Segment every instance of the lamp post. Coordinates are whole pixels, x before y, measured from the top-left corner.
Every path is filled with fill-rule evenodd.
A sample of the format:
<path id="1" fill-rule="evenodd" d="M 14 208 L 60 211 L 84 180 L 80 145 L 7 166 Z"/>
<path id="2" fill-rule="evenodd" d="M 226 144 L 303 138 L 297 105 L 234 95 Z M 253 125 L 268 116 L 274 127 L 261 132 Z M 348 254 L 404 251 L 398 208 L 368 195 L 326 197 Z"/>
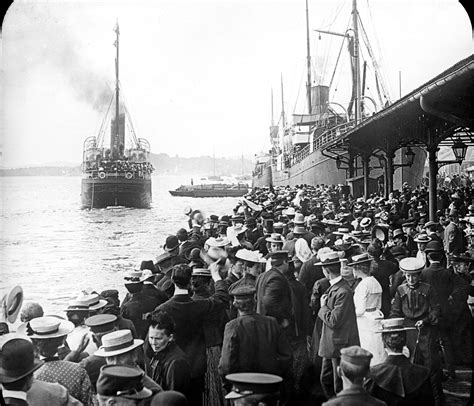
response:
<path id="1" fill-rule="evenodd" d="M 452 147 L 453 152 L 456 159 L 455 160 L 451 160 L 437 161 L 438 167 L 438 169 L 442 167 L 443 166 L 451 164 L 457 164 L 461 165 L 466 156 L 468 146 L 458 137 L 456 141 L 454 143 Z"/>

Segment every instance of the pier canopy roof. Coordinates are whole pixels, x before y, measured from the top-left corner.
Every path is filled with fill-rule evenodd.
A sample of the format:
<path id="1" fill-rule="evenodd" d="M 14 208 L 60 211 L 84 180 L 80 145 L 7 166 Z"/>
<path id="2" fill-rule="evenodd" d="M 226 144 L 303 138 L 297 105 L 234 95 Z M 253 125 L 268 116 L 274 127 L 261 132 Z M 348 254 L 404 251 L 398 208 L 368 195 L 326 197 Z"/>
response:
<path id="1" fill-rule="evenodd" d="M 461 139 L 466 145 L 474 146 L 474 138 L 472 131 L 474 124 L 474 55 L 470 55 L 383 110 L 373 115 L 342 134 L 329 144 L 324 147 L 325 151 L 334 156 L 348 151 L 354 154 L 371 154 L 378 150 L 391 154 L 401 147 L 411 145 L 426 148 L 436 147 L 440 145 L 452 146 L 455 140 Z"/>

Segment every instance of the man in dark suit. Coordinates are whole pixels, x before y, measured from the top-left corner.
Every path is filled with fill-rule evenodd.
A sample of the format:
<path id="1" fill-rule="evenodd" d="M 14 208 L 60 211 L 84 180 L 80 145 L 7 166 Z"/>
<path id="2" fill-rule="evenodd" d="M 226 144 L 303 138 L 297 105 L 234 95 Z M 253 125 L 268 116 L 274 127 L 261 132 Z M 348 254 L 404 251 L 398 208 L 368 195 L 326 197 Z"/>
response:
<path id="1" fill-rule="evenodd" d="M 211 274 L 214 284 L 215 293 L 209 298 L 197 300 L 193 300 L 189 294 L 192 271 L 187 265 L 181 264 L 173 267 L 172 280 L 175 286 L 174 295 L 166 302 L 157 307 L 153 313 L 164 311 L 168 313 L 175 322 L 175 341 L 188 357 L 191 369 L 191 385 L 189 403 L 193 405 L 201 405 L 204 386 L 204 379 L 206 368 L 206 346 L 203 328 L 204 319 L 211 313 L 220 308 L 224 309 L 228 302 L 229 297 L 226 282 L 222 280 L 219 271 L 219 266 L 216 262 L 210 265 Z"/>
<path id="2" fill-rule="evenodd" d="M 259 275 L 256 282 L 257 312 L 262 315 L 276 318 L 281 327 L 285 329 L 289 327 L 293 319 L 292 310 L 291 290 L 288 281 L 283 274 L 288 268 L 288 251 L 275 251 L 269 254 L 272 266 L 271 269 Z"/>
<path id="3" fill-rule="evenodd" d="M 364 385 L 369 393 L 378 398 L 393 406 L 424 405 L 430 406 L 434 404 L 434 399 L 429 375 L 430 375 L 429 369 L 423 366 L 414 364 L 403 354 L 403 348 L 406 344 L 407 340 L 407 331 L 415 329 L 412 327 L 404 327 L 404 318 L 394 318 L 382 320 L 382 337 L 388 356 L 384 362 L 371 368 L 369 376 Z"/>
<path id="4" fill-rule="evenodd" d="M 452 209 L 449 216 L 450 223 L 446 227 L 444 231 L 444 248 L 448 258 L 452 255 L 456 255 L 465 251 L 464 243 L 461 231 L 459 227 L 459 217 L 457 209 Z"/>
<path id="5" fill-rule="evenodd" d="M 363 387 L 363 381 L 369 371 L 370 362 L 372 355 L 369 351 L 365 350 L 358 346 L 353 346 L 341 349 L 341 362 L 337 369 L 338 373 L 341 377 L 343 382 L 343 390 L 338 393 L 336 397 L 322 404 L 325 406 L 344 406 L 348 405 L 359 406 L 384 406 L 386 403 L 370 395 Z"/>
<path id="6" fill-rule="evenodd" d="M 357 323 L 353 298 L 353 293 L 348 284 L 341 276 L 340 271 L 340 260 L 337 252 L 329 252 L 322 255 L 320 265 L 322 265 L 324 274 L 329 281 L 330 286 L 326 293 L 321 298 L 321 306 L 318 313 L 318 317 L 322 320 L 323 324 L 318 354 L 322 359 L 322 363 L 320 380 L 325 396 L 329 399 L 342 389 L 342 382 L 336 371 L 340 361 L 340 350 L 345 347 L 360 344 L 358 333 Z"/>
<path id="7" fill-rule="evenodd" d="M 444 257 L 444 252 L 442 243 L 435 241 L 431 241 L 426 246 L 425 250 L 430 265 L 421 271 L 421 281 L 427 283 L 433 287 L 437 294 L 440 306 L 440 314 L 438 322 L 438 328 L 448 376 L 455 379 L 455 360 L 452 335 L 455 329 L 452 323 L 452 306 L 454 303 L 454 298 L 461 294 L 463 288 L 461 282 L 454 273 L 446 269 L 442 264 Z"/>

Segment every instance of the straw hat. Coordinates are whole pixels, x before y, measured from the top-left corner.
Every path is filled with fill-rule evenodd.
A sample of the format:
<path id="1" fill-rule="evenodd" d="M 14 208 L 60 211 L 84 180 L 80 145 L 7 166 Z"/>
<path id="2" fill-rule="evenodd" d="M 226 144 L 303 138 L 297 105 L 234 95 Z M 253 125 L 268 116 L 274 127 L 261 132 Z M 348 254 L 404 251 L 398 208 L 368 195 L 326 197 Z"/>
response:
<path id="1" fill-rule="evenodd" d="M 236 253 L 236 257 L 245 261 L 247 261 L 255 263 L 266 262 L 261 253 L 257 251 L 253 251 L 246 249 L 241 249 Z"/>
<path id="2" fill-rule="evenodd" d="M 140 339 L 134 339 L 132 335 L 130 330 L 126 329 L 122 330 L 119 330 L 106 334 L 102 337 L 102 346 L 93 354 L 100 357 L 110 357 L 126 353 L 130 351 L 143 345 L 144 341 Z"/>
<path id="3" fill-rule="evenodd" d="M 17 333 L 20 334 L 25 335 L 31 338 L 42 339 L 46 339 L 66 336 L 67 335 L 74 330 L 74 324 L 66 320 L 52 316 L 43 316 L 31 320 L 20 325 L 17 329 Z"/>

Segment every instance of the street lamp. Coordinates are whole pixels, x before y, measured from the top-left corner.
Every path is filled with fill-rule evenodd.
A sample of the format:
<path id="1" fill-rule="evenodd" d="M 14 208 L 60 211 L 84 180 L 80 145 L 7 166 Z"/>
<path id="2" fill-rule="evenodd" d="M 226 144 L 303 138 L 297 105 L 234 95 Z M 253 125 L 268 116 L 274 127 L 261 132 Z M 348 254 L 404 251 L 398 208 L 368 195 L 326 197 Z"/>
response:
<path id="1" fill-rule="evenodd" d="M 465 158 L 467 150 L 467 145 L 464 143 L 462 141 L 459 137 L 454 143 L 452 147 L 453 152 L 457 161 L 463 161 Z"/>
<path id="2" fill-rule="evenodd" d="M 406 162 L 406 163 L 397 164 L 393 164 L 393 166 L 394 170 L 401 167 L 411 167 L 413 164 L 415 156 L 415 152 L 408 146 L 405 152 Z"/>
<path id="3" fill-rule="evenodd" d="M 407 149 L 405 153 L 405 155 L 407 162 L 407 164 L 410 168 L 413 164 L 415 156 L 415 152 L 410 148 L 412 147 L 407 147 Z"/>

